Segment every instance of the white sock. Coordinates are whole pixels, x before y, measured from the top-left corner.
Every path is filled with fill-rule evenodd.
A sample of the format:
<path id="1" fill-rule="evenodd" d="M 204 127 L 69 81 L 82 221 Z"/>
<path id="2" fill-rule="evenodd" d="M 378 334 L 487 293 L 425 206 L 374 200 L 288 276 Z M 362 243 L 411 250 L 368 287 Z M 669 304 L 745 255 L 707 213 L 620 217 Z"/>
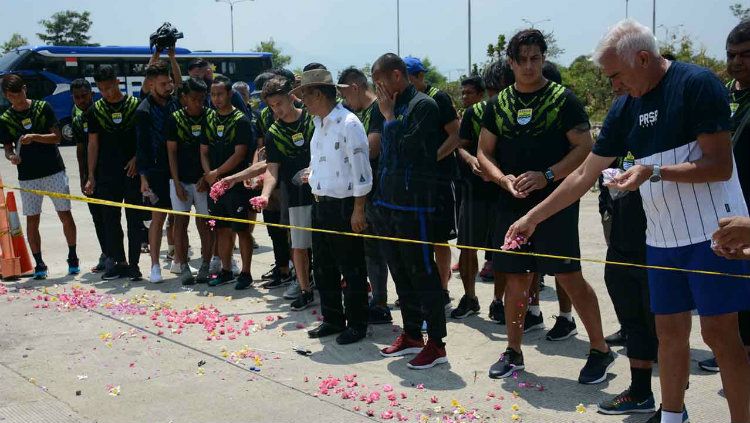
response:
<path id="1" fill-rule="evenodd" d="M 541 313 L 540 306 L 538 305 L 530 305 L 529 308 L 529 312 L 535 316 L 539 316 Z"/>
<path id="2" fill-rule="evenodd" d="M 682 412 L 676 413 L 666 411 L 662 410 L 661 417 L 661 423 L 682 423 L 682 417 L 683 413 Z"/>
<path id="3" fill-rule="evenodd" d="M 564 317 L 565 318 L 569 321 L 572 321 L 573 319 L 572 312 L 565 312 L 567 313 L 560 312 L 559 315 L 560 317 Z"/>

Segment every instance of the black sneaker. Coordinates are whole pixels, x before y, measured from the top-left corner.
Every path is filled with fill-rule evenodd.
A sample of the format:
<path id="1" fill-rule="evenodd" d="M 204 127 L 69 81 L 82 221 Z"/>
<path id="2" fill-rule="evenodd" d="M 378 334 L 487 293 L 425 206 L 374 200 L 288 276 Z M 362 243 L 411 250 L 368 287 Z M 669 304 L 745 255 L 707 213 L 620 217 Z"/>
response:
<path id="1" fill-rule="evenodd" d="M 107 260 L 105 255 L 101 254 L 99 258 L 98 262 L 96 266 L 94 266 L 90 269 L 92 273 L 98 273 L 106 270 L 106 264 Z"/>
<path id="2" fill-rule="evenodd" d="M 606 337 L 605 336 L 605 341 L 608 345 L 613 346 L 625 346 L 627 338 L 625 332 L 621 329 L 614 333 Z"/>
<path id="3" fill-rule="evenodd" d="M 715 357 L 712 357 L 712 358 L 700 361 L 698 364 L 699 368 L 705 371 L 716 373 L 720 371 L 720 369 Z"/>
<path id="4" fill-rule="evenodd" d="M 543 316 L 540 310 L 538 317 L 529 311 L 528 310 L 524 319 L 524 334 L 535 330 L 539 330 L 544 328 Z"/>
<path id="5" fill-rule="evenodd" d="M 656 412 L 650 419 L 645 422 L 647 423 L 661 423 L 661 417 L 662 407 L 660 406 L 658 410 Z M 682 419 L 682 423 L 689 423 L 689 417 L 686 409 L 684 409 L 683 412 Z"/>
<path id="6" fill-rule="evenodd" d="M 278 267 L 274 265 L 270 270 L 262 275 L 261 276 L 261 280 L 272 280 L 279 272 Z"/>
<path id="7" fill-rule="evenodd" d="M 130 265 L 127 269 L 127 276 L 130 280 L 131 281 L 141 281 L 142 279 L 142 274 L 140 270 L 138 265 Z"/>
<path id="8" fill-rule="evenodd" d="M 497 300 L 493 300 L 489 307 L 489 318 L 494 322 L 503 326 L 506 322 L 505 317 L 505 311 L 503 301 L 495 299 Z"/>
<path id="9" fill-rule="evenodd" d="M 300 311 L 305 309 L 309 307 L 314 301 L 314 293 L 312 290 L 308 292 L 302 291 L 300 296 L 295 300 L 291 304 L 291 309 L 294 311 Z"/>
<path id="10" fill-rule="evenodd" d="M 546 339 L 550 341 L 561 341 L 566 339 L 577 334 L 577 328 L 574 320 L 571 316 L 571 320 L 561 316 L 556 316 L 556 322 L 552 329 L 546 334 Z"/>
<path id="11" fill-rule="evenodd" d="M 366 329 L 362 329 L 346 328 L 341 334 L 336 337 L 336 343 L 340 345 L 346 345 L 354 343 L 359 341 L 365 338 L 366 334 Z"/>
<path id="12" fill-rule="evenodd" d="M 218 274 L 211 278 L 208 282 L 208 286 L 214 287 L 229 283 L 235 280 L 235 278 L 231 270 L 222 269 Z"/>
<path id="13" fill-rule="evenodd" d="M 451 301 L 449 292 L 446 288 L 446 290 L 443 290 L 443 294 L 444 308 L 446 313 L 450 311 L 451 309 Z"/>
<path id="14" fill-rule="evenodd" d="M 236 280 L 236 284 L 234 288 L 236 290 L 243 290 L 248 288 L 253 284 L 253 280 L 252 276 L 248 273 L 243 272 L 238 276 Z"/>
<path id="15" fill-rule="evenodd" d="M 495 379 L 505 378 L 510 376 L 515 372 L 525 368 L 522 353 L 517 352 L 511 348 L 507 348 L 505 352 L 501 355 L 499 360 L 490 367 L 489 372 L 489 377 Z"/>
<path id="16" fill-rule="evenodd" d="M 582 384 L 597 384 L 606 380 L 608 370 L 614 365 L 616 355 L 611 350 L 605 353 L 594 349 L 591 349 L 586 363 L 579 375 L 578 382 Z"/>
<path id="17" fill-rule="evenodd" d="M 284 275 L 280 271 L 273 275 L 272 279 L 268 280 L 260 286 L 266 289 L 272 289 L 286 286 L 290 284 L 294 280 L 294 276 L 291 271 Z"/>
<path id="18" fill-rule="evenodd" d="M 392 319 L 391 312 L 389 308 L 376 305 L 371 305 L 368 310 L 368 324 L 387 324 L 392 323 Z"/>
<path id="19" fill-rule="evenodd" d="M 127 266 L 123 264 L 115 264 L 108 269 L 102 276 L 102 280 L 113 280 L 121 278 L 127 275 Z"/>
<path id="20" fill-rule="evenodd" d="M 656 410 L 653 394 L 648 395 L 646 398 L 636 398 L 631 395 L 629 389 L 610 399 L 601 402 L 598 406 L 598 413 L 609 415 L 640 414 L 651 413 Z"/>
<path id="21" fill-rule="evenodd" d="M 43 280 L 47 279 L 48 273 L 48 268 L 45 264 L 41 264 L 36 266 L 35 265 L 33 279 L 36 280 Z"/>
<path id="22" fill-rule="evenodd" d="M 462 319 L 479 312 L 480 308 L 479 302 L 477 297 L 471 298 L 464 294 L 461 299 L 458 306 L 451 312 L 450 317 L 454 319 Z"/>

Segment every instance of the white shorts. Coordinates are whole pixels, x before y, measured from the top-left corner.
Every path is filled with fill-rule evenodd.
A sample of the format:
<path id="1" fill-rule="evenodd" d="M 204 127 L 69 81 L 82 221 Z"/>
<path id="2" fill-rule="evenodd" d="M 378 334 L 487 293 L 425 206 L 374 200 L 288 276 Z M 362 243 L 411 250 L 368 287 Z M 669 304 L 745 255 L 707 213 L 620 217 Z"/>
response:
<path id="1" fill-rule="evenodd" d="M 67 194 L 70 194 L 68 178 L 64 170 L 59 172 L 42 178 L 19 181 L 20 188 L 29 189 Z M 28 216 L 41 215 L 42 207 L 43 196 L 33 193 L 21 191 L 22 209 L 23 215 Z M 71 203 L 69 199 L 50 197 L 57 212 L 71 211 Z"/>
<path id="2" fill-rule="evenodd" d="M 170 179 L 170 196 L 173 210 L 185 212 L 190 212 L 192 207 L 195 206 L 195 209 L 198 214 L 208 214 L 208 192 L 198 192 L 196 188 L 196 184 L 187 184 L 180 182 L 187 195 L 187 201 L 182 201 L 177 197 L 175 189 L 174 181 Z"/>
<path id="3" fill-rule="evenodd" d="M 312 225 L 312 205 L 307 206 L 289 207 L 289 217 L 290 225 L 299 227 L 310 228 Z M 294 229 L 290 229 L 291 241 L 291 249 L 308 249 L 312 247 L 312 232 L 304 230 Z"/>

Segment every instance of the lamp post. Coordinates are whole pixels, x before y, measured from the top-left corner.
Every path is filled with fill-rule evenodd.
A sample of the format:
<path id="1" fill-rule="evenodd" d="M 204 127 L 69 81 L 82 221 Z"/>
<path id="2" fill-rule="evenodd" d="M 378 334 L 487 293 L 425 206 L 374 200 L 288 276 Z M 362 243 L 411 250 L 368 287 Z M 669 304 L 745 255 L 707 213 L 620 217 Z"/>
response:
<path id="1" fill-rule="evenodd" d="M 253 0 L 214 0 L 218 3 L 225 3 L 229 4 L 230 8 L 230 15 L 231 37 L 231 47 L 233 53 L 235 51 L 234 42 L 234 28 L 233 9 L 235 4 L 248 1 L 255 1 Z"/>
<path id="2" fill-rule="evenodd" d="M 629 18 L 629 7 L 628 9 L 629 4 L 629 0 L 625 0 L 625 15 L 626 19 Z"/>
<path id="3" fill-rule="evenodd" d="M 396 16 L 397 18 L 396 22 L 397 42 L 397 54 L 400 58 L 401 55 L 400 50 L 400 0 L 396 0 Z"/>
<path id="4" fill-rule="evenodd" d="M 655 35 L 656 32 L 656 0 L 653 0 L 652 17 L 652 29 Z"/>
<path id="5" fill-rule="evenodd" d="M 471 42 L 471 0 L 467 0 L 467 5 L 468 27 L 468 53 L 467 76 L 471 75 L 472 71 L 471 48 L 472 43 Z"/>

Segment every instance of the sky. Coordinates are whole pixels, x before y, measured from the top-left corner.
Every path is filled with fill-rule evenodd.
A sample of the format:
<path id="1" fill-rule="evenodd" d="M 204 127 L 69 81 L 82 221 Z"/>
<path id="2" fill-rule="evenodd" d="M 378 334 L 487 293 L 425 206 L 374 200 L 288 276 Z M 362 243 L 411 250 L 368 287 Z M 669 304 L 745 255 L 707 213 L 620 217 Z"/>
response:
<path id="1" fill-rule="evenodd" d="M 538 28 L 555 33 L 559 45 L 566 52 L 555 60 L 566 65 L 580 55 L 590 54 L 608 27 L 625 17 L 625 0 L 400 0 L 401 54 L 429 58 L 451 81 L 466 73 L 468 61 L 468 40 L 467 3 L 471 1 L 472 17 L 472 62 L 485 63 L 487 45 L 495 41 L 500 33 L 509 35 L 532 24 Z M 360 67 L 387 52 L 397 52 L 396 0 L 251 0 L 234 5 L 236 51 L 250 51 L 262 40 L 273 38 L 284 53 L 292 56 L 291 68 L 301 67 L 312 61 L 321 62 L 335 72 L 352 65 Z M 42 30 L 38 22 L 61 10 L 91 11 L 91 41 L 106 45 L 148 45 L 148 36 L 163 22 L 169 21 L 186 35 L 177 45 L 194 50 L 230 51 L 231 46 L 229 5 L 211 0 L 0 0 L 0 42 L 4 42 L 15 32 L 22 34 L 33 44 L 42 44 L 36 34 Z M 740 0 L 656 0 L 657 38 L 663 39 L 670 33 L 679 32 L 690 36 L 698 46 L 704 46 L 711 56 L 723 58 L 726 35 L 737 22 L 728 6 Z M 629 16 L 651 27 L 653 0 L 629 0 Z"/>

